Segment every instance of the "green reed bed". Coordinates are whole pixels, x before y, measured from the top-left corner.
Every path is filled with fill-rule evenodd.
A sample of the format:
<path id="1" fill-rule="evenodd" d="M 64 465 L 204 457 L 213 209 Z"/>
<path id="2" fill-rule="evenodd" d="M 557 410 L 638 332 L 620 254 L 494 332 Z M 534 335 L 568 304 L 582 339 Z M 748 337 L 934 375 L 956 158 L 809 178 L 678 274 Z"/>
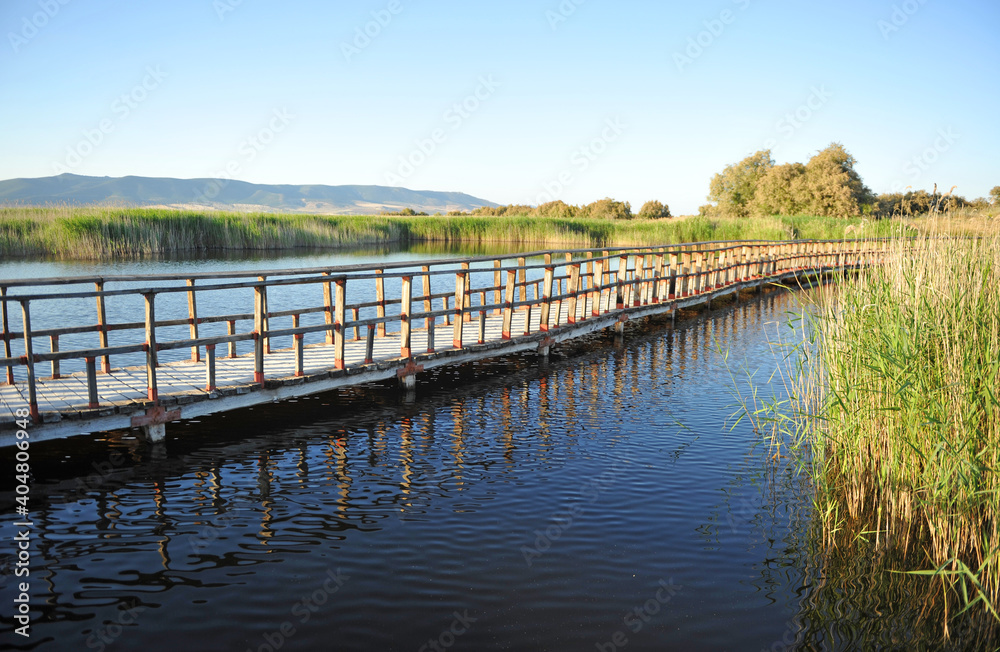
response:
<path id="1" fill-rule="evenodd" d="M 0 256 L 49 255 L 64 258 L 95 259 L 218 250 L 250 251 L 307 248 L 337 248 L 392 244 L 407 245 L 425 242 L 476 244 L 504 243 L 522 246 L 599 247 L 743 239 L 786 240 L 796 238 L 828 239 L 876 235 L 886 230 L 882 224 L 814 217 L 709 218 L 702 217 L 650 220 L 567 219 L 524 216 L 330 216 L 320 215 L 189 211 L 153 208 L 87 207 L 0 208 Z"/>
<path id="2" fill-rule="evenodd" d="M 945 635 L 957 612 L 995 628 L 1000 581 L 1000 482 L 996 471 L 1000 462 L 1000 240 L 994 227 L 992 236 L 976 239 L 944 237 L 892 242 L 888 263 L 839 282 L 821 293 L 811 309 L 815 346 L 805 347 L 805 385 L 798 388 L 797 405 L 806 417 L 795 434 L 807 457 L 816 491 L 816 510 L 827 546 L 900 556 L 905 560 L 896 570 L 924 572 L 940 590 Z"/>

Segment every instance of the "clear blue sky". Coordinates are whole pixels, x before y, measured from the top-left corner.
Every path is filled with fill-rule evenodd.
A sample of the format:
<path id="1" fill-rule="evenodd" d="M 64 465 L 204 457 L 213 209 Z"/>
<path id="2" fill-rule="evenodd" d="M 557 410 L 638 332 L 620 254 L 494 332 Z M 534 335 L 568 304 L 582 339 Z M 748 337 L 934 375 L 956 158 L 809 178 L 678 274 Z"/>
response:
<path id="1" fill-rule="evenodd" d="M 652 197 L 668 203 L 675 214 L 693 212 L 706 201 L 710 177 L 724 166 L 770 144 L 777 162 L 804 161 L 834 140 L 842 142 L 855 157 L 864 180 L 875 190 L 956 185 L 966 198 L 983 196 L 1000 181 L 1000 4 L 993 0 L 847 0 L 835 3 L 726 0 L 699 3 L 577 0 L 483 2 L 191 0 L 132 2 L 105 0 L 5 0 L 0 6 L 0 178 L 48 176 L 63 171 L 99 176 L 231 177 L 259 183 L 374 184 L 461 191 L 501 203 L 538 203 L 547 193 L 573 204 L 609 196 L 638 205 Z"/>

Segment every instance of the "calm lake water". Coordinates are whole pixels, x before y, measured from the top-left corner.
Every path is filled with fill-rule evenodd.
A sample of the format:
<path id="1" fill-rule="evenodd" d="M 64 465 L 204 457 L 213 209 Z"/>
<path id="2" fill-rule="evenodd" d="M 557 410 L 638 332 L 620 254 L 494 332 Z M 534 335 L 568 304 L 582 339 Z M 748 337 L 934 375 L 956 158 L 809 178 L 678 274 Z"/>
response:
<path id="1" fill-rule="evenodd" d="M 808 486 L 785 464 L 771 462 L 746 420 L 733 427 L 733 384 L 722 351 L 738 376 L 755 370 L 762 395 L 781 394 L 781 383 L 767 380 L 778 363 L 771 344 L 795 307 L 796 294 L 777 292 L 678 321 L 630 325 L 623 342 L 602 334 L 557 349 L 547 364 L 531 354 L 421 374 L 413 403 L 389 384 L 357 388 L 168 426 L 166 445 L 151 447 L 127 432 L 34 445 L 32 451 L 31 639 L 16 636 L 8 614 L 15 599 L 13 478 L 1 474 L 0 646 L 28 650 L 416 650 L 687 650 L 893 647 L 882 626 L 853 625 L 859 611 L 847 590 L 832 598 L 819 590 L 829 582 L 813 557 Z M 284 267 L 330 263 L 311 261 L 210 261 L 197 264 Z M 911 614 L 893 614 L 883 605 L 884 624 L 905 628 Z M 13 451 L 4 450 L 0 462 L 12 469 Z M 58 273 L 89 273 L 74 266 Z"/>

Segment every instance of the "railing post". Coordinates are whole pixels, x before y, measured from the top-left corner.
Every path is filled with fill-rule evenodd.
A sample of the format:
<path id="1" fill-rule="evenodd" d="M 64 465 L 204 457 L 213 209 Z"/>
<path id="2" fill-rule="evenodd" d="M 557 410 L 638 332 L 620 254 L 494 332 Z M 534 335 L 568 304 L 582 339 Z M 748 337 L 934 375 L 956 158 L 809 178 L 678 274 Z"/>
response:
<path id="1" fill-rule="evenodd" d="M 469 271 L 470 265 L 468 262 L 463 262 L 462 265 L 464 281 L 462 300 L 463 318 L 465 322 L 471 322 L 471 275 Z"/>
<path id="2" fill-rule="evenodd" d="M 0 301 L 0 311 L 2 311 L 2 324 L 4 344 L 4 349 L 5 357 L 12 358 L 12 351 L 10 337 L 7 302 L 5 301 Z M 6 369 L 6 384 L 14 385 L 13 367 L 9 366 Z M 0 286 L 0 298 L 5 297 L 7 289 L 6 286 Z"/>
<path id="3" fill-rule="evenodd" d="M 156 402 L 158 398 L 157 378 L 156 369 L 158 365 L 158 357 L 156 337 L 155 302 L 155 292 L 144 293 L 145 303 L 146 362 L 147 372 L 147 396 L 148 400 Z"/>
<path id="4" fill-rule="evenodd" d="M 261 296 L 262 304 L 263 326 L 261 332 L 262 334 L 269 332 L 269 313 L 267 297 L 267 286 L 263 284 L 267 281 L 265 276 L 259 276 L 258 279 L 261 283 L 259 287 Z M 265 349 L 265 353 L 269 354 L 272 352 L 270 338 L 266 337 L 264 341 Z"/>
<path id="5" fill-rule="evenodd" d="M 236 341 L 231 341 L 228 345 L 229 358 L 237 358 Z M 227 334 L 231 336 L 235 335 L 235 320 L 227 320 Z"/>
<path id="6" fill-rule="evenodd" d="M 454 313 L 453 342 L 453 347 L 457 349 L 462 349 L 464 319 L 463 315 L 464 311 L 465 299 L 466 281 L 467 271 L 456 272 Z M 463 263 L 463 270 L 467 270 L 468 263 Z"/>
<path id="7" fill-rule="evenodd" d="M 216 359 L 215 354 L 216 344 L 206 344 L 206 383 L 205 390 L 208 392 L 212 392 L 216 390 Z"/>
<path id="8" fill-rule="evenodd" d="M 425 314 L 432 311 L 431 289 L 431 285 L 429 272 L 430 268 L 427 264 L 420 269 L 423 273 L 422 280 L 423 306 Z M 429 317 L 425 319 L 425 327 L 430 330 L 431 324 L 436 318 Z M 433 344 L 429 339 L 429 345 L 433 350 Z M 432 350 L 427 352 L 433 352 Z"/>
<path id="9" fill-rule="evenodd" d="M 569 269 L 568 292 L 569 296 L 567 314 L 567 323 L 571 325 L 576 323 L 577 319 L 577 293 L 579 288 L 580 266 L 579 264 L 568 265 Z"/>
<path id="10" fill-rule="evenodd" d="M 296 333 L 293 337 L 293 350 L 295 361 L 295 376 L 300 377 L 304 376 L 304 334 Z M 300 315 L 294 313 L 293 318 L 293 329 L 300 328 Z"/>
<path id="11" fill-rule="evenodd" d="M 32 419 L 38 424 L 40 417 L 37 401 L 36 387 L 36 383 L 30 314 L 29 301 L 23 300 L 20 301 L 22 308 L 24 345 L 25 349 L 25 355 L 27 366 L 27 376 L 29 395 L 29 409 Z"/>
<path id="12" fill-rule="evenodd" d="M 369 364 L 373 363 L 373 351 L 376 328 L 374 324 L 369 324 L 367 328 L 366 353 L 365 356 L 364 364 Z"/>
<path id="13" fill-rule="evenodd" d="M 360 308 L 356 307 L 351 309 L 352 319 L 355 323 L 354 330 L 354 336 L 352 341 L 361 341 L 360 331 L 360 327 L 356 323 L 360 318 Z"/>
<path id="14" fill-rule="evenodd" d="M 525 267 L 526 261 L 525 257 L 517 257 L 518 272 L 519 290 L 520 301 L 523 302 L 527 300 L 526 273 Z"/>
<path id="15" fill-rule="evenodd" d="M 544 277 L 542 289 L 542 302 L 540 310 L 540 331 L 545 332 L 549 331 L 552 291 L 552 287 L 554 275 L 554 267 L 546 266 L 544 273 Z"/>
<path id="16" fill-rule="evenodd" d="M 98 294 L 96 298 L 98 323 L 99 346 L 106 349 L 109 345 L 108 340 L 107 322 L 105 300 L 101 294 L 104 290 L 104 281 L 95 282 L 95 287 Z M 101 369 L 102 373 L 110 373 L 110 363 L 109 356 L 102 356 Z"/>
<path id="17" fill-rule="evenodd" d="M 97 389 L 96 376 L 96 359 L 92 356 L 87 356 L 85 359 L 88 394 L 88 409 L 95 409 L 99 408 L 99 397 Z"/>
<path id="18" fill-rule="evenodd" d="M 514 297 L 515 296 L 516 270 L 510 269 L 507 274 L 507 280 L 503 307 L 502 330 L 502 339 L 507 340 L 511 339 L 511 327 Z"/>
<path id="19" fill-rule="evenodd" d="M 501 270 L 502 262 L 499 258 L 494 261 L 494 304 L 500 306 L 503 295 L 501 288 L 502 284 L 502 279 Z M 502 308 L 498 307 L 495 314 L 501 314 Z"/>
<path id="20" fill-rule="evenodd" d="M 429 354 L 435 352 L 435 340 L 436 322 L 436 318 L 427 318 L 427 348 L 426 352 Z"/>
<path id="21" fill-rule="evenodd" d="M 401 357 L 408 359 L 412 357 L 411 342 L 412 333 L 410 316 L 412 309 L 412 277 L 408 276 L 402 276 L 401 309 L 400 317 L 401 327 Z M 461 326 L 460 320 L 456 320 L 459 327 Z"/>
<path id="22" fill-rule="evenodd" d="M 654 284 L 652 302 L 658 305 L 663 299 L 663 291 L 664 281 L 663 277 L 664 263 L 664 251 L 661 247 L 657 253 L 655 259 L 653 277 L 654 275 Z"/>
<path id="23" fill-rule="evenodd" d="M 52 379 L 58 379 L 61 377 L 60 372 L 60 361 L 54 358 L 51 362 L 51 375 Z M 50 344 L 52 353 L 59 353 L 59 336 L 57 335 L 50 335 Z"/>
<path id="24" fill-rule="evenodd" d="M 604 280 L 604 272 L 605 260 L 594 261 L 591 271 L 591 316 L 596 317 L 601 314 L 600 309 L 603 296 Z"/>
<path id="25" fill-rule="evenodd" d="M 266 325 L 265 311 L 266 311 L 265 303 L 264 286 L 255 286 L 254 291 L 254 332 L 255 336 L 254 341 L 254 383 L 264 385 L 264 354 L 265 348 L 264 340 Z"/>
<path id="26" fill-rule="evenodd" d="M 479 310 L 478 344 L 484 344 L 485 340 L 486 316 L 486 310 Z"/>
<path id="27" fill-rule="evenodd" d="M 346 321 L 346 278 L 340 277 L 335 280 L 336 295 L 335 299 L 334 340 L 334 368 L 341 371 L 345 367 L 344 356 L 345 338 L 344 325 Z"/>
<path id="28" fill-rule="evenodd" d="M 329 328 L 326 331 L 325 340 L 327 345 L 332 345 L 334 340 L 334 328 L 333 330 L 334 319 L 333 294 L 330 282 L 328 281 L 323 283 L 325 318 L 325 322 Z M 323 272 L 324 277 L 330 277 L 330 272 Z"/>
<path id="29" fill-rule="evenodd" d="M 644 298 L 645 280 L 645 256 L 638 253 L 635 256 L 635 266 L 632 286 L 633 288 L 632 305 L 636 307 L 642 305 Z"/>
<path id="30" fill-rule="evenodd" d="M 377 318 L 382 319 L 386 316 L 385 299 L 384 270 L 376 269 L 376 302 Z M 377 335 L 383 338 L 386 334 L 386 326 L 384 321 L 380 321 L 377 326 Z"/>
<path id="31" fill-rule="evenodd" d="M 189 289 L 187 293 L 189 329 L 191 339 L 198 339 L 198 323 L 196 303 L 196 294 L 194 289 L 195 283 L 195 279 L 187 279 L 186 283 Z M 191 348 L 191 361 L 196 363 L 200 361 L 200 353 L 198 345 Z"/>
<path id="32" fill-rule="evenodd" d="M 619 260 L 619 267 L 616 286 L 616 308 L 621 311 L 625 306 L 625 298 L 624 293 L 627 271 L 628 255 L 622 255 Z"/>

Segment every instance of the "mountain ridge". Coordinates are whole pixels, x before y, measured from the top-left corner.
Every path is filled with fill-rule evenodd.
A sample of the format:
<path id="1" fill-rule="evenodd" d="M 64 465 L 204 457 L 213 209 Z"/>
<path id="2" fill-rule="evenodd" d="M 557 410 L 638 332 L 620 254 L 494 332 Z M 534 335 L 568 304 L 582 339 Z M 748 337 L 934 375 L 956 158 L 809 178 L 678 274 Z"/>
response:
<path id="1" fill-rule="evenodd" d="M 493 202 L 458 192 L 431 191 L 374 185 L 278 184 L 257 184 L 238 180 L 205 178 L 186 179 L 135 176 L 115 177 L 96 177 L 66 173 L 56 176 L 33 178 L 19 178 L 0 181 L 0 205 L 36 205 L 69 204 L 75 205 L 120 204 L 203 210 L 221 210 L 331 214 L 371 214 L 401 210 L 406 208 L 429 213 L 457 210 L 467 211 L 482 206 L 497 206 Z"/>

